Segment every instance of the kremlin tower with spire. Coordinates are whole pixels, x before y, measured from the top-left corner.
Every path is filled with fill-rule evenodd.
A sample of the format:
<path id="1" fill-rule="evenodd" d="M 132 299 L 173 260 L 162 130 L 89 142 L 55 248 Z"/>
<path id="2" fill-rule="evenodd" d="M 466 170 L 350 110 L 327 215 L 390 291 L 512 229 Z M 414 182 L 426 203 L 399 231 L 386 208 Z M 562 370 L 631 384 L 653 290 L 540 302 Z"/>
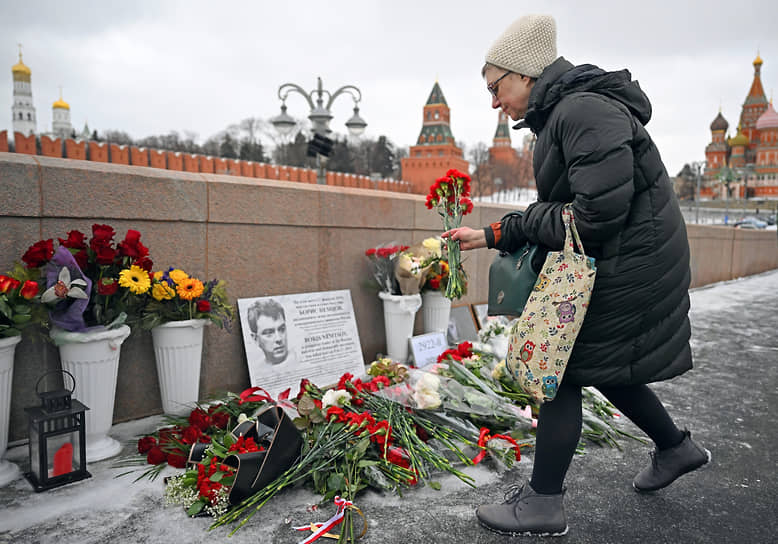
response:
<path id="1" fill-rule="evenodd" d="M 436 179 L 444 175 L 448 169 L 453 168 L 465 173 L 469 173 L 469 163 L 463 157 L 462 149 L 456 146 L 450 125 L 450 110 L 437 80 L 423 109 L 423 125 L 415 146 L 410 146 L 409 157 L 401 159 L 402 179 L 411 183 L 411 192 L 418 194 L 426 194 Z"/>
<path id="2" fill-rule="evenodd" d="M 728 138 L 729 124 L 720 111 L 711 124 L 711 141 L 706 147 L 705 152 L 707 164 L 705 172 L 705 185 L 701 191 L 701 196 L 709 198 L 727 198 L 725 184 L 720 180 L 730 179 L 730 197 L 739 198 L 759 198 L 778 199 L 778 116 L 771 102 L 767 100 L 761 80 L 761 70 L 763 61 L 758 54 L 753 62 L 754 74 L 752 83 L 743 105 L 735 135 Z"/>

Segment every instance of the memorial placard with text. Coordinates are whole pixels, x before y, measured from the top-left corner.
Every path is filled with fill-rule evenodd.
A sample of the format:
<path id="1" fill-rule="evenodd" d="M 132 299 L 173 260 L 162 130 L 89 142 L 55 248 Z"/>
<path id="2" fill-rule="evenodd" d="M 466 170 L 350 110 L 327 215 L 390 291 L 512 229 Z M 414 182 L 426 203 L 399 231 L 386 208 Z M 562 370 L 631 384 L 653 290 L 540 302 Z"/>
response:
<path id="1" fill-rule="evenodd" d="M 325 386 L 335 383 L 345 371 L 357 375 L 364 374 L 364 362 L 349 289 L 332 291 L 238 299 L 238 307 L 249 371 L 251 385 L 263 387 L 273 396 L 290 387 L 296 395 L 301 378 L 307 378 L 319 386 Z"/>

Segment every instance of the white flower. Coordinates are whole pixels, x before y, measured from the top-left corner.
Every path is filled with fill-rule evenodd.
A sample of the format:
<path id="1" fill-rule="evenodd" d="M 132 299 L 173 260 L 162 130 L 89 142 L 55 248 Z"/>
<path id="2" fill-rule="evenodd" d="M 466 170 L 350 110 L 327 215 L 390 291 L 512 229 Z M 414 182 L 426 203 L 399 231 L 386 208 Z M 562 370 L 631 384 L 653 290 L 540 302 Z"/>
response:
<path id="1" fill-rule="evenodd" d="M 80 279 L 75 279 L 71 281 L 70 272 L 67 267 L 63 267 L 60 271 L 58 277 L 58 281 L 44 292 L 41 297 L 41 302 L 48 303 L 63 299 L 67 297 L 81 299 L 88 299 L 88 296 L 83 289 L 87 285 L 85 281 Z"/>
<path id="2" fill-rule="evenodd" d="M 239 425 L 249 420 L 248 416 L 244 413 L 240 413 L 237 419 L 237 422 Z"/>
<path id="3" fill-rule="evenodd" d="M 502 379 L 504 377 L 508 377 L 506 365 L 505 360 L 501 360 L 492 370 L 491 375 L 493 379 L 498 380 Z"/>
<path id="4" fill-rule="evenodd" d="M 418 408 L 423 409 L 433 409 L 438 408 L 441 404 L 441 400 L 439 392 L 440 380 L 436 375 L 425 372 L 414 386 L 413 398 Z"/>
<path id="5" fill-rule="evenodd" d="M 431 237 L 423 240 L 422 245 L 424 248 L 434 253 L 438 257 L 442 256 L 441 243 L 441 239 L 438 237 Z"/>
<path id="6" fill-rule="evenodd" d="M 324 393 L 322 400 L 322 407 L 326 408 L 330 406 L 342 406 L 346 404 L 350 401 L 351 397 L 350 393 L 345 390 L 336 390 L 330 389 Z"/>

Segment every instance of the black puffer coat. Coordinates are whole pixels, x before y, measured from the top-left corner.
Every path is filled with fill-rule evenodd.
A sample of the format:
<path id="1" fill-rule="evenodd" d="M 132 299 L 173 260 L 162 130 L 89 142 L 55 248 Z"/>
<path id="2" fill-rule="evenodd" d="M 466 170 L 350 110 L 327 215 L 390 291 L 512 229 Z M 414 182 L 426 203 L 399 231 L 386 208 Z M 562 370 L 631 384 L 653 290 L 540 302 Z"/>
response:
<path id="1" fill-rule="evenodd" d="M 652 115 L 649 100 L 626 70 L 607 73 L 591 64 L 575 67 L 561 56 L 540 75 L 532 90 L 524 123 L 537 135 L 533 163 L 539 199 L 519 219 L 505 220 L 499 228 L 487 229 L 487 243 L 499 249 L 513 250 L 526 238 L 556 251 L 562 248 L 565 234 L 560 212 L 565 203 L 572 202 L 576 224 L 587 254 L 595 257 L 598 270 L 590 306 L 575 345 L 564 379 L 580 385 L 632 385 L 667 379 L 691 369 L 689 302 L 688 289 L 690 284 L 689 247 L 683 217 L 659 153 L 644 127 Z"/>

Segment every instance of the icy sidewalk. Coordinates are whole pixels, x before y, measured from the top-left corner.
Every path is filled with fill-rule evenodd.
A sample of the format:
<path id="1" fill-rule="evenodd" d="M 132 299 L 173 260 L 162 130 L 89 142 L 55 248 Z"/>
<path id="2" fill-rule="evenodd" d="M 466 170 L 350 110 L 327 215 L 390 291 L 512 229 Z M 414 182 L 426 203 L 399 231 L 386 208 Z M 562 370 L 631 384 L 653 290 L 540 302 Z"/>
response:
<path id="1" fill-rule="evenodd" d="M 695 369 L 680 378 L 654 386 L 680 427 L 689 427 L 694 437 L 714 453 L 711 467 L 685 476 L 667 489 L 653 494 L 637 494 L 632 490 L 631 479 L 648 461 L 649 446 L 623 441 L 623 450 L 587 447 L 587 453 L 574 459 L 567 477 L 566 505 L 571 532 L 559 541 L 580 543 L 685 542 L 771 542 L 778 530 L 774 509 L 778 501 L 778 479 L 776 475 L 778 441 L 773 412 L 778 405 L 778 271 L 694 290 L 691 295 Z M 290 527 L 327 519 L 334 510 L 325 504 L 316 512 L 308 511 L 319 497 L 303 489 L 290 490 L 274 499 L 231 539 L 224 528 L 208 533 L 209 518 L 188 519 L 182 509 L 164 506 L 162 480 L 133 482 L 133 476 L 114 478 L 126 469 L 112 469 L 112 459 L 88 465 L 94 478 L 35 495 L 24 479 L 0 489 L 0 543 L 209 543 L 216 542 L 293 544 L 302 539 Z M 482 530 L 473 517 L 477 504 L 500 500 L 510 484 L 530 477 L 531 453 L 512 471 L 500 475 L 479 465 L 466 470 L 477 479 L 477 488 L 470 488 L 453 478 L 441 478 L 441 491 L 425 488 L 406 493 L 403 497 L 367 492 L 356 501 L 371 523 L 363 544 L 493 543 L 520 542 Z M 135 438 L 158 425 L 161 419 L 154 417 L 114 426 L 111 435 L 126 442 L 125 453 L 133 452 Z M 25 468 L 27 447 L 10 449 L 8 456 Z M 631 424 L 625 423 L 627 431 L 639 433 Z"/>

